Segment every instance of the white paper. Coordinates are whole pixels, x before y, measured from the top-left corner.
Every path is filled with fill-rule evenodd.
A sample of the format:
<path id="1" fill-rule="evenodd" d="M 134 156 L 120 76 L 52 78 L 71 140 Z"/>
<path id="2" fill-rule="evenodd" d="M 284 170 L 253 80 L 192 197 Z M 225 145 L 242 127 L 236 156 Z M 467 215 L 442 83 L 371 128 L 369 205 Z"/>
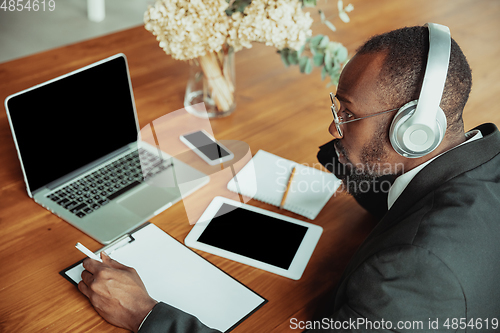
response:
<path id="1" fill-rule="evenodd" d="M 143 281 L 150 295 L 155 299 L 166 303 L 195 316 L 206 325 L 224 332 L 245 317 L 264 302 L 264 299 L 183 245 L 154 225 L 150 224 L 133 234 L 135 241 L 110 253 L 110 257 L 124 264 L 135 268 Z M 81 279 L 80 275 L 83 270 L 82 264 L 66 271 L 66 275 L 78 283 Z"/>

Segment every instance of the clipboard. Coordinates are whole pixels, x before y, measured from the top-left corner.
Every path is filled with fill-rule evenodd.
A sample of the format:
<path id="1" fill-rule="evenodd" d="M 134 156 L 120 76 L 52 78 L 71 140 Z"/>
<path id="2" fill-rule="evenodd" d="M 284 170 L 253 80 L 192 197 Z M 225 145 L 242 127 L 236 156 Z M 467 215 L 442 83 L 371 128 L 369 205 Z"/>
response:
<path id="1" fill-rule="evenodd" d="M 134 267 L 144 283 L 150 296 L 156 300 L 164 302 L 196 317 L 207 326 L 228 333 L 268 301 L 163 231 L 152 223 L 147 222 L 138 228 L 99 250 L 96 254 L 104 250 L 112 258 L 125 265 Z M 84 269 L 82 265 L 82 260 L 61 271 L 61 275 L 76 286 L 81 279 L 81 273 Z"/>

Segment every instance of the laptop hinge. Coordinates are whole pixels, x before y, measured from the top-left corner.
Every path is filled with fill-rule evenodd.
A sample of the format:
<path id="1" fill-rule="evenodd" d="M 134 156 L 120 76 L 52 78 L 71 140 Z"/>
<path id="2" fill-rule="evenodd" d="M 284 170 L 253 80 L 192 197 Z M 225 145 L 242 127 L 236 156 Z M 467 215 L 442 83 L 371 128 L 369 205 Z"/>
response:
<path id="1" fill-rule="evenodd" d="M 45 188 L 52 190 L 65 183 L 76 178 L 81 175 L 103 164 L 121 154 L 133 148 L 137 148 L 137 142 L 132 143 L 127 145 L 119 149 L 118 149 L 111 153 L 72 172 L 51 182 L 45 186 L 33 192 L 33 196 L 39 191 Z"/>

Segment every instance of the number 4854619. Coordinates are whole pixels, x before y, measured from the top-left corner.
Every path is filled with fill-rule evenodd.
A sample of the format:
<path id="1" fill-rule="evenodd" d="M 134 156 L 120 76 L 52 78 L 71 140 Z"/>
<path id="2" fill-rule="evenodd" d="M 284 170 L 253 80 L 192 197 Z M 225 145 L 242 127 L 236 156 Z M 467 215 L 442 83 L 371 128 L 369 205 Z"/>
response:
<path id="1" fill-rule="evenodd" d="M 45 10 L 54 11 L 55 9 L 55 0 L 47 0 L 49 1 L 43 0 L 3 0 L 0 6 L 0 10 L 9 11 L 13 12 L 14 11 L 47 11 Z"/>
<path id="2" fill-rule="evenodd" d="M 492 318 L 480 319 L 482 318 L 471 319 L 467 322 L 467 318 L 447 318 L 443 325 L 446 329 L 450 329 L 455 330 L 459 329 L 463 330 L 467 328 L 471 330 L 477 329 L 478 330 L 484 329 L 488 330 L 491 328 L 495 330 L 499 327 L 499 320 L 496 318 Z"/>

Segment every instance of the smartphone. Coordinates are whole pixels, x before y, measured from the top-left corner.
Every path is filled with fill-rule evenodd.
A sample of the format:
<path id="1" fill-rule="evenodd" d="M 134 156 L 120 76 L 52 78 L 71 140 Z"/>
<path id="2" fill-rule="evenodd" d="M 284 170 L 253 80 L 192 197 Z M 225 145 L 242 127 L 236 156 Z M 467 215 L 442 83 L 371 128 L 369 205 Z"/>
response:
<path id="1" fill-rule="evenodd" d="M 234 154 L 228 149 L 224 146 L 218 142 L 210 135 L 204 130 L 198 131 L 186 134 L 180 136 L 180 140 L 185 144 L 191 149 L 206 162 L 210 165 L 216 165 L 230 160 L 234 158 Z"/>

